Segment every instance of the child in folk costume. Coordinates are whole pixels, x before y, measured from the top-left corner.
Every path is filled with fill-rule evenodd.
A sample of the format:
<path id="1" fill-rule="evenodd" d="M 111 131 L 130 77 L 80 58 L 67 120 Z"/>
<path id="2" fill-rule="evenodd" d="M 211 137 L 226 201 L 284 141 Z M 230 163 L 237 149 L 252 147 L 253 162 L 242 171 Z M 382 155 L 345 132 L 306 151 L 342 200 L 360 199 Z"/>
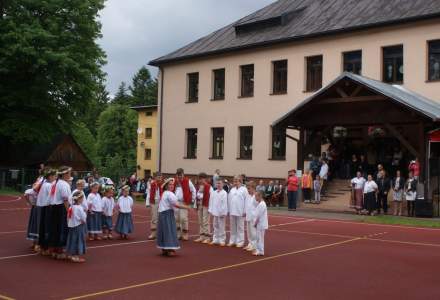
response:
<path id="1" fill-rule="evenodd" d="M 40 253 L 45 256 L 51 255 L 51 251 L 49 251 L 49 237 L 51 226 L 50 202 L 52 186 L 53 186 L 56 179 L 57 170 L 47 170 L 37 196 L 36 206 L 39 211 L 39 223 L 38 244 L 40 248 Z"/>
<path id="2" fill-rule="evenodd" d="M 184 175 L 184 170 L 180 168 L 176 172 L 175 184 L 173 192 L 174 192 L 178 200 L 180 205 L 190 206 L 191 204 L 195 204 L 196 194 L 196 190 L 193 184 L 189 178 Z M 189 237 L 188 232 L 189 225 L 188 214 L 188 209 L 177 209 L 175 212 L 176 216 L 177 230 L 178 238 L 188 242 Z"/>
<path id="3" fill-rule="evenodd" d="M 201 242 L 206 244 L 210 243 L 210 233 L 209 214 L 208 209 L 209 211 L 209 205 L 210 199 L 213 189 L 207 181 L 207 174 L 203 173 L 199 173 L 199 180 L 196 197 L 197 201 L 197 207 L 199 227 L 199 238 L 194 241 L 197 242 Z"/>
<path id="4" fill-rule="evenodd" d="M 63 248 L 66 246 L 68 229 L 67 222 L 67 210 L 69 207 L 69 200 L 71 196 L 71 185 L 68 183 L 71 178 L 71 168 L 63 165 L 58 172 L 58 179 L 52 187 L 51 194 L 54 197 L 51 197 L 51 225 L 49 237 L 49 246 L 53 248 L 52 257 L 58 259 L 65 259 L 66 256 L 63 252 Z"/>
<path id="5" fill-rule="evenodd" d="M 26 237 L 28 241 L 29 239 L 33 243 L 31 248 L 35 251 L 38 252 L 39 248 L 38 247 L 38 240 L 39 220 L 38 209 L 36 205 L 37 198 L 38 192 L 32 188 L 27 190 L 26 190 L 24 194 L 24 197 L 28 203 L 31 207 L 30 213 L 28 221 L 27 233 Z"/>
<path id="6" fill-rule="evenodd" d="M 129 196 L 130 188 L 127 184 L 122 189 L 122 195 L 118 198 L 117 205 L 119 211 L 117 221 L 115 227 L 115 231 L 119 233 L 121 239 L 128 239 L 128 234 L 133 232 L 134 228 L 132 217 L 133 198 Z"/>
<path id="7" fill-rule="evenodd" d="M 226 217 L 228 213 L 228 194 L 223 188 L 224 183 L 222 179 L 218 178 L 216 181 L 216 189 L 211 195 L 209 203 L 209 212 L 213 217 L 213 237 L 211 245 L 216 245 L 225 246 L 226 238 L 225 225 L 226 221 Z"/>
<path id="8" fill-rule="evenodd" d="M 350 206 L 356 210 L 357 214 L 361 214 L 361 212 L 363 208 L 363 195 L 364 185 L 366 181 L 362 176 L 362 172 L 358 171 L 356 177 L 351 180 L 352 190 L 352 194 Z"/>
<path id="9" fill-rule="evenodd" d="M 267 207 L 263 195 L 260 191 L 255 194 L 255 199 L 258 204 L 255 210 L 255 217 L 254 226 L 256 229 L 256 248 L 252 255 L 259 256 L 264 256 L 264 240 L 265 232 L 268 228 L 268 220 Z"/>
<path id="10" fill-rule="evenodd" d="M 90 184 L 90 192 L 87 198 L 88 211 L 87 222 L 87 228 L 89 235 L 89 241 L 98 240 L 103 240 L 100 236 L 102 233 L 102 220 L 103 204 L 101 196 L 99 193 L 100 185 L 97 181 Z"/>
<path id="11" fill-rule="evenodd" d="M 228 198 L 228 206 L 230 218 L 230 239 L 228 245 L 230 247 L 235 246 L 241 249 L 244 245 L 244 229 L 246 198 L 248 194 L 247 189 L 242 185 L 240 176 L 235 176 L 233 182 L 233 186 L 229 193 Z"/>
<path id="12" fill-rule="evenodd" d="M 314 200 L 311 202 L 315 204 L 320 204 L 321 200 L 321 179 L 319 175 L 316 175 L 315 179 L 313 182 L 314 196 L 315 194 Z"/>
<path id="13" fill-rule="evenodd" d="M 179 202 L 177 196 L 171 191 L 175 190 L 174 183 L 173 179 L 169 178 L 164 182 L 162 186 L 163 192 L 161 199 L 159 203 L 158 212 L 159 213 L 158 218 L 157 237 L 156 242 L 158 248 L 162 250 L 162 255 L 167 256 L 171 256 L 175 255 L 175 251 L 180 248 L 179 242 L 177 234 L 176 223 L 174 209 L 189 209 L 189 207 Z"/>
<path id="14" fill-rule="evenodd" d="M 114 212 L 115 202 L 113 197 L 114 193 L 114 188 L 111 186 L 107 186 L 104 190 L 104 197 L 102 198 L 103 206 L 102 222 L 103 234 L 103 238 L 106 239 L 111 239 L 114 237 L 112 236 L 113 224 L 112 217 Z"/>
<path id="15" fill-rule="evenodd" d="M 256 248 L 256 233 L 254 225 L 254 221 L 255 209 L 258 204 L 255 199 L 256 188 L 256 184 L 251 180 L 247 185 L 248 194 L 246 197 L 246 206 L 245 210 L 246 216 L 246 225 L 247 231 L 248 245 L 244 249 L 248 251 L 254 251 Z"/>
<path id="16" fill-rule="evenodd" d="M 66 246 L 66 252 L 72 262 L 80 263 L 85 262 L 85 259 L 80 257 L 80 256 L 85 254 L 86 250 L 86 236 L 85 231 L 87 215 L 81 203 L 85 201 L 85 195 L 80 191 L 75 191 L 72 196 L 72 203 L 74 204 L 69 207 L 67 215 L 68 229 L 68 234 Z"/>
<path id="17" fill-rule="evenodd" d="M 149 207 L 150 205 L 150 211 L 151 217 L 150 228 L 151 232 L 148 238 L 149 240 L 153 240 L 156 238 L 156 234 L 158 218 L 158 205 L 163 192 L 162 187 L 163 182 L 162 175 L 159 171 L 154 174 L 154 179 L 150 183 L 146 199 Z"/>

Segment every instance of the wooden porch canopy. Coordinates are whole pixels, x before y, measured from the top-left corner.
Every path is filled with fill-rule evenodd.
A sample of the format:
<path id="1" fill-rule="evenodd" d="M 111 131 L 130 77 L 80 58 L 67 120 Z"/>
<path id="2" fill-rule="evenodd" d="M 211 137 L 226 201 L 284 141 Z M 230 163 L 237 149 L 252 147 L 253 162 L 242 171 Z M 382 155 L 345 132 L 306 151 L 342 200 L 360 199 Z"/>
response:
<path id="1" fill-rule="evenodd" d="M 440 104 L 406 89 L 399 85 L 391 85 L 352 73 L 344 72 L 329 84 L 302 102 L 272 124 L 273 127 L 295 129 L 300 130 L 300 138 L 298 142 L 298 168 L 303 168 L 303 154 L 304 134 L 306 130 L 313 129 L 327 130 L 335 126 L 349 127 L 354 126 L 383 126 L 406 148 L 423 163 L 425 158 L 426 145 L 427 141 L 426 134 L 428 130 L 432 130 L 440 120 Z M 410 142 L 407 137 L 398 130 L 397 126 L 406 126 L 412 128 L 418 141 Z"/>

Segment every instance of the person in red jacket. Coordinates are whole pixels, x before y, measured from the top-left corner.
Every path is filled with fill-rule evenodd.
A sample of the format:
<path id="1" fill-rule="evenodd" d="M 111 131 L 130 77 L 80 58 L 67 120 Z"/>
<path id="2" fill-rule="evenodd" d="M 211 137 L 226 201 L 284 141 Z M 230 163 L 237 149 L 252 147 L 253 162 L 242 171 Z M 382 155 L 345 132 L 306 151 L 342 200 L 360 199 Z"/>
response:
<path id="1" fill-rule="evenodd" d="M 408 168 L 409 172 L 412 172 L 413 176 L 417 181 L 420 175 L 420 163 L 417 157 L 416 156 L 415 160 L 411 161 Z"/>
<path id="2" fill-rule="evenodd" d="M 175 184 L 173 192 L 174 192 L 178 200 L 178 204 L 186 206 L 194 205 L 196 197 L 196 190 L 193 184 L 189 178 L 184 175 L 184 170 L 180 167 L 176 172 Z M 189 226 L 188 215 L 188 209 L 176 209 L 175 213 L 177 232 L 178 238 L 187 242 L 189 238 L 188 230 Z"/>
<path id="3" fill-rule="evenodd" d="M 158 219 L 158 205 L 162 195 L 163 194 L 162 185 L 163 184 L 162 175 L 159 171 L 154 174 L 154 179 L 150 182 L 150 187 L 147 194 L 147 202 L 149 202 L 151 218 L 150 227 L 151 232 L 148 238 L 150 240 L 154 240 L 156 237 L 156 231 Z"/>
<path id="4" fill-rule="evenodd" d="M 205 244 L 210 243 L 210 233 L 209 214 L 208 212 L 211 193 L 213 192 L 213 188 L 211 186 L 207 181 L 207 177 L 208 177 L 206 173 L 200 173 L 198 177 L 197 191 L 196 198 L 198 216 L 199 228 L 199 238 L 194 241 L 197 242 L 201 242 Z"/>

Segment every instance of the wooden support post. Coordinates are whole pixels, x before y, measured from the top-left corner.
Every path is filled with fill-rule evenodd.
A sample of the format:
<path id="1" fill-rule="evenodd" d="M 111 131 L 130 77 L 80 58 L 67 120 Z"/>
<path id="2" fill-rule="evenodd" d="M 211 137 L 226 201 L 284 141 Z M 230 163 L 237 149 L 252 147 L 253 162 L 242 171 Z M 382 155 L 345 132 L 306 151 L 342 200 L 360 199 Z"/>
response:
<path id="1" fill-rule="evenodd" d="M 304 169 L 304 149 L 305 131 L 301 127 L 299 137 L 300 137 L 299 140 L 297 144 L 297 169 L 302 170 Z"/>
<path id="2" fill-rule="evenodd" d="M 391 124 L 387 123 L 385 123 L 385 127 L 398 139 L 403 146 L 407 148 L 410 153 L 416 157 L 421 158 L 420 152 L 419 152 L 412 146 L 410 142 L 409 142 L 399 133 L 397 129 L 394 128 Z"/>

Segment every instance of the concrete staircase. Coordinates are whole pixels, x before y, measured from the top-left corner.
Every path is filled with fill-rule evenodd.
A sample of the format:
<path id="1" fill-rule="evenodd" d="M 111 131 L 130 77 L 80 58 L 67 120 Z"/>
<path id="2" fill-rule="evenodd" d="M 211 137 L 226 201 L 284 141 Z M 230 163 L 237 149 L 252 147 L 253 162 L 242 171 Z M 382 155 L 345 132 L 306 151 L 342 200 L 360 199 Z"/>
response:
<path id="1" fill-rule="evenodd" d="M 303 202 L 301 196 L 301 201 L 300 208 L 304 209 L 317 210 L 329 211 L 346 212 L 353 212 L 349 205 L 351 194 L 351 189 L 349 180 L 335 179 L 328 183 L 325 196 L 321 197 L 321 204 L 307 204 Z"/>

